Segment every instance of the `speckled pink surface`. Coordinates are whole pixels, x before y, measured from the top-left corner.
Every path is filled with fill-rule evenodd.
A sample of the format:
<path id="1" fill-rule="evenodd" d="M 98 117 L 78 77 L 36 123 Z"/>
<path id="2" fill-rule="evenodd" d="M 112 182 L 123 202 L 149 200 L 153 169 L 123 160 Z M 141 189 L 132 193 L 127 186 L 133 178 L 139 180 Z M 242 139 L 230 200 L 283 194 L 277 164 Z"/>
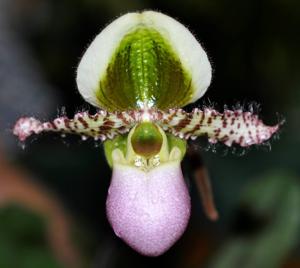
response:
<path id="1" fill-rule="evenodd" d="M 109 188 L 106 206 L 108 219 L 111 224 L 116 235 L 122 239 L 135 250 L 144 255 L 151 256 L 157 256 L 162 254 L 166 251 L 178 240 L 185 230 L 190 216 L 190 197 L 184 180 L 179 162 L 170 162 L 161 165 L 148 172 L 145 172 L 134 167 L 118 165 L 114 165 L 111 184 Z"/>

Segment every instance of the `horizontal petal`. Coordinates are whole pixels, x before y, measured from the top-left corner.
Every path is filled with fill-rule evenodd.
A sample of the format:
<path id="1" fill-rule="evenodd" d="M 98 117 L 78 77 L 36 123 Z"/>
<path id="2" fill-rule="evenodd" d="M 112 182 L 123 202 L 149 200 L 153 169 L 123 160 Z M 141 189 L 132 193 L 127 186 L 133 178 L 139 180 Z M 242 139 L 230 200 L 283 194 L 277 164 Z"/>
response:
<path id="1" fill-rule="evenodd" d="M 112 113 L 104 111 L 100 111 L 92 116 L 86 112 L 82 112 L 75 114 L 74 118 L 70 119 L 64 116 L 60 117 L 48 122 L 42 122 L 32 117 L 24 117 L 19 119 L 15 125 L 13 131 L 14 135 L 18 136 L 19 140 L 23 141 L 33 134 L 39 134 L 43 132 L 57 132 L 63 134 L 74 134 L 81 135 L 83 139 L 87 137 L 92 137 L 97 140 L 97 139 L 104 140 L 108 138 L 111 139 L 117 135 L 127 133 L 135 125 L 136 121 L 135 117 L 137 116 L 134 111 L 130 112 L 118 112 Z"/>
<path id="2" fill-rule="evenodd" d="M 187 139 L 190 138 L 195 140 L 198 136 L 207 135 L 210 143 L 223 142 L 225 145 L 230 146 L 234 143 L 243 147 L 247 147 L 256 144 L 260 144 L 269 139 L 272 135 L 278 131 L 280 124 L 273 126 L 267 126 L 254 114 L 240 110 L 230 111 L 232 110 L 225 110 L 224 113 L 220 113 L 213 109 L 206 108 L 203 111 L 199 109 L 194 109 L 190 114 L 180 109 L 172 109 L 167 112 L 158 112 L 156 116 L 158 121 L 157 124 L 159 125 L 165 130 L 170 132 L 176 136 Z"/>
<path id="3" fill-rule="evenodd" d="M 41 122 L 33 117 L 24 118 L 20 118 L 15 125 L 13 132 L 22 141 L 33 134 L 38 134 L 42 132 L 59 132 L 63 134 L 76 134 L 87 137 L 104 140 L 108 138 L 111 139 L 117 135 L 127 133 L 138 123 L 142 121 L 150 121 L 155 123 L 165 131 L 183 139 L 195 139 L 199 136 L 207 135 L 210 143 L 222 142 L 230 147 L 233 143 L 246 147 L 256 144 L 260 144 L 270 139 L 272 135 L 278 131 L 281 123 L 274 126 L 266 126 L 258 117 L 258 115 L 240 110 L 225 110 L 224 113 L 220 113 L 213 109 L 194 109 L 190 114 L 181 109 L 172 109 L 165 111 L 151 109 L 149 110 L 133 110 L 125 112 L 112 112 L 101 111 L 93 115 L 84 112 L 76 114 L 73 119 L 62 117 L 57 118 L 51 122 Z"/>

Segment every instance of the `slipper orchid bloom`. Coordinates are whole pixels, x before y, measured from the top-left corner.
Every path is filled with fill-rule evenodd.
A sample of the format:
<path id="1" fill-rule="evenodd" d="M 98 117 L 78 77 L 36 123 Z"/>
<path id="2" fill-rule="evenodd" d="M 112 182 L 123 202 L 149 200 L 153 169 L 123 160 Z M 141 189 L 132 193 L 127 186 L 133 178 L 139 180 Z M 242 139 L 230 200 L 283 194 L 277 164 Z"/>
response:
<path id="1" fill-rule="evenodd" d="M 50 122 L 43 122 L 31 117 L 19 118 L 12 132 L 22 141 L 31 135 L 46 132 L 57 132 L 65 134 L 78 134 L 85 138 L 90 137 L 103 142 L 106 158 L 112 170 L 112 177 L 107 199 L 107 217 L 116 235 L 141 254 L 149 256 L 157 256 L 163 254 L 178 240 L 185 230 L 189 220 L 191 207 L 189 194 L 180 166 L 187 149 L 187 140 L 206 135 L 210 143 L 221 142 L 228 146 L 235 144 L 245 147 L 265 142 L 278 130 L 278 126 L 267 126 L 254 114 L 240 110 L 225 110 L 222 114 L 210 108 L 202 110 L 197 108 L 189 113 L 180 108 L 196 101 L 204 95 L 211 81 L 212 71 L 207 55 L 199 43 L 186 27 L 174 19 L 159 12 L 147 11 L 139 13 L 129 13 L 120 17 L 107 26 L 92 42 L 81 59 L 77 72 L 77 83 L 79 91 L 86 101 L 99 108 L 98 112 L 92 115 L 87 112 L 76 113 L 74 118 L 60 117 Z M 209 216 L 214 220 L 218 216 L 211 204 L 211 196 L 206 198 L 204 190 L 204 197 L 210 207 Z M 202 186 L 210 192 L 209 184 Z"/>

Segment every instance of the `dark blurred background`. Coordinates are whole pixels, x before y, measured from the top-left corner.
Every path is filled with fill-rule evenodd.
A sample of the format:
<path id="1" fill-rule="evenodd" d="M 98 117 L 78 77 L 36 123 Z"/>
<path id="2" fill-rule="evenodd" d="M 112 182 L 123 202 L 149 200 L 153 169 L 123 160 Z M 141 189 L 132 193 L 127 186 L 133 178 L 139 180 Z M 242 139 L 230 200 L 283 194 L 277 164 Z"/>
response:
<path id="1" fill-rule="evenodd" d="M 257 268 L 300 267 L 300 162 L 299 158 L 300 140 L 300 2 L 295 0 L 230 0 L 226 1 L 206 0 L 164 1 L 136 0 L 0 0 L 0 151 L 0 268 L 50 267 L 161 267 Z M 82 99 L 76 88 L 75 73 L 78 62 L 87 46 L 106 24 L 125 12 L 144 9 L 159 10 L 174 17 L 188 26 L 207 51 L 213 66 L 213 81 L 206 95 L 196 104 L 211 103 L 221 111 L 226 103 L 230 108 L 238 102 L 247 107 L 255 101 L 261 106 L 260 115 L 268 125 L 275 124 L 283 118 L 287 120 L 282 128 L 279 139 L 265 145 L 246 150 L 232 149 L 225 152 L 223 148 L 209 148 L 208 144 L 199 146 L 212 180 L 217 207 L 220 213 L 220 220 L 213 224 L 204 216 L 195 183 L 189 179 L 192 202 L 192 217 L 186 232 L 176 245 L 160 258 L 149 258 L 138 255 L 115 236 L 105 217 L 105 203 L 111 172 L 105 160 L 101 144 L 72 137 L 61 138 L 55 135 L 45 135 L 27 142 L 24 149 L 12 135 L 11 128 L 19 116 L 32 115 L 45 120 L 53 118 L 63 111 L 70 116 L 80 109 L 95 110 Z M 191 174 L 186 170 L 186 178 Z"/>

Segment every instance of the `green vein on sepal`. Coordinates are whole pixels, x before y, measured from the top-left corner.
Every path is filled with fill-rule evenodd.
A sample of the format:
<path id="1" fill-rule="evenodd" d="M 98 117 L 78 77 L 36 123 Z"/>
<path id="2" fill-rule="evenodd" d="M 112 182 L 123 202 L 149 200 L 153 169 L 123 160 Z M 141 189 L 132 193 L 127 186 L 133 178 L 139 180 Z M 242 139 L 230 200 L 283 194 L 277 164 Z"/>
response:
<path id="1" fill-rule="evenodd" d="M 193 93 L 191 86 L 191 76 L 182 65 L 180 60 L 176 53 L 168 42 L 157 30 L 145 26 L 142 24 L 124 36 L 109 63 L 105 73 L 101 78 L 99 82 L 99 87 L 96 93 L 98 100 L 102 106 L 109 110 L 113 110 L 120 109 L 125 110 L 139 108 L 146 104 L 150 107 L 155 106 L 160 109 L 166 109 L 172 107 L 179 107 L 183 106 L 189 102 Z"/>

